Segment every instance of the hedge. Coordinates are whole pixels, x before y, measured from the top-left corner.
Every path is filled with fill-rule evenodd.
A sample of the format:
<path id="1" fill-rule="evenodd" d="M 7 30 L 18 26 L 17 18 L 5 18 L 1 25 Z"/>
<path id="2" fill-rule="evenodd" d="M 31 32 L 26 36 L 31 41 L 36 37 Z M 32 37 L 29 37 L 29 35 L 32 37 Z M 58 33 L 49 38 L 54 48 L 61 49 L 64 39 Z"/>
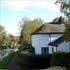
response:
<path id="1" fill-rule="evenodd" d="M 59 66 L 70 67 L 70 52 L 59 52 L 57 53 L 53 53 L 51 57 L 51 66 Z"/>
<path id="2" fill-rule="evenodd" d="M 70 67 L 70 52 L 58 52 L 51 54 L 53 55 L 49 54 L 43 55 L 38 55 L 32 54 L 28 52 L 24 52 L 24 51 L 20 53 L 18 53 L 19 59 L 18 57 L 18 61 L 21 66 L 21 68 L 24 68 L 21 70 L 27 70 L 31 69 L 29 70 L 34 69 L 42 69 L 49 68 L 51 66 L 57 66 Z"/>
<path id="3" fill-rule="evenodd" d="M 22 67 L 24 67 L 24 69 L 27 68 L 29 69 L 27 70 L 32 69 L 42 69 L 50 67 L 50 63 L 51 55 L 50 54 L 44 55 L 38 55 L 30 54 L 32 55 L 27 54 L 29 55 L 23 54 L 19 54 L 19 62 Z"/>

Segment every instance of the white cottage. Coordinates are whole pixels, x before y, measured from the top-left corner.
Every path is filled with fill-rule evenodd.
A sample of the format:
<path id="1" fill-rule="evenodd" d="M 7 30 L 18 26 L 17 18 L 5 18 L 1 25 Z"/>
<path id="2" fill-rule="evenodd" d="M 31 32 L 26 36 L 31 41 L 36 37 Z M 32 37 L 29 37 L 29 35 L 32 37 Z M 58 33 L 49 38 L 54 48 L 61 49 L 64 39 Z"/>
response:
<path id="1" fill-rule="evenodd" d="M 65 30 L 65 27 L 63 23 L 62 25 L 60 21 L 58 22 L 52 22 L 43 24 L 42 26 L 32 33 L 32 45 L 35 49 L 35 54 L 46 54 L 56 52 L 56 51 L 69 50 L 69 45 L 70 47 L 69 42 L 64 41 L 63 35 Z"/>

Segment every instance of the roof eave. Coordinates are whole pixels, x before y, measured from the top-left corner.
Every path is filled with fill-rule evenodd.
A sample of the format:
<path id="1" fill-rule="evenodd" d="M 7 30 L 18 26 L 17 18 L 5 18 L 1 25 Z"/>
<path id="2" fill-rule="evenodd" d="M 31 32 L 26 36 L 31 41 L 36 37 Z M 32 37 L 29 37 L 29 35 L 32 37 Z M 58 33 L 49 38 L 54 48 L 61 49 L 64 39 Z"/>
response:
<path id="1" fill-rule="evenodd" d="M 57 33 L 54 32 L 52 33 L 33 33 L 30 35 L 42 34 L 64 34 L 64 32 L 55 32 Z"/>

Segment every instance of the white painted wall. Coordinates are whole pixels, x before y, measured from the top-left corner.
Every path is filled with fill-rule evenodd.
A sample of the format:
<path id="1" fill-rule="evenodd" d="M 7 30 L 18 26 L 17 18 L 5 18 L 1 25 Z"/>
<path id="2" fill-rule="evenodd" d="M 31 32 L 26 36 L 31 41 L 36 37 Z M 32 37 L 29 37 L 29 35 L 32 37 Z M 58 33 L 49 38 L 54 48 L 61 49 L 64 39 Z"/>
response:
<path id="1" fill-rule="evenodd" d="M 48 41 L 49 35 L 45 34 L 35 34 L 37 35 L 32 35 L 32 45 L 35 49 L 35 53 L 37 54 L 41 54 L 41 48 L 44 47 L 48 47 L 49 39 Z"/>
<path id="2" fill-rule="evenodd" d="M 64 51 L 68 51 L 70 46 L 69 42 L 65 41 L 63 42 L 57 47 L 57 51 L 62 51 L 60 50 Z"/>
<path id="3" fill-rule="evenodd" d="M 41 54 L 41 48 L 44 47 L 48 47 L 49 41 L 50 43 L 49 34 L 34 34 L 36 35 L 32 35 L 32 45 L 35 49 L 35 54 Z M 51 37 L 52 37 L 51 40 L 53 41 L 60 37 L 62 34 L 52 34 Z M 50 46 L 49 49 L 49 53 L 52 53 L 52 50 Z"/>

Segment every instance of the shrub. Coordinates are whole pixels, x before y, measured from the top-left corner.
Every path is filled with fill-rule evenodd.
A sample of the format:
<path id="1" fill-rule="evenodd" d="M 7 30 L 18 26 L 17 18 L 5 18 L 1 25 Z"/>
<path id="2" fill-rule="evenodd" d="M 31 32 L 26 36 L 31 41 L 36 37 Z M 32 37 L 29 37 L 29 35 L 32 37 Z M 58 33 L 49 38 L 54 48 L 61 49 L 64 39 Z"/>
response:
<path id="1" fill-rule="evenodd" d="M 37 69 L 42 69 L 50 67 L 50 59 L 51 55 L 49 54 L 45 55 L 33 55 L 29 57 L 30 59 L 29 58 L 30 62 L 30 68 Z"/>
<path id="2" fill-rule="evenodd" d="M 23 66 L 25 69 L 25 67 L 29 69 L 27 70 L 32 69 L 40 69 L 43 68 L 41 69 L 46 68 L 50 67 L 50 59 L 51 55 L 50 54 L 44 55 L 35 55 L 33 54 L 27 55 L 20 53 L 19 56 L 19 62 L 22 68 Z"/>
<path id="3" fill-rule="evenodd" d="M 18 52 L 21 56 L 21 54 L 24 55 L 28 55 L 35 54 L 27 50 L 22 50 L 24 49 L 18 51 Z"/>
<path id="4" fill-rule="evenodd" d="M 51 66 L 61 66 L 70 67 L 70 52 L 56 52 L 58 53 L 53 53 L 51 57 Z"/>

